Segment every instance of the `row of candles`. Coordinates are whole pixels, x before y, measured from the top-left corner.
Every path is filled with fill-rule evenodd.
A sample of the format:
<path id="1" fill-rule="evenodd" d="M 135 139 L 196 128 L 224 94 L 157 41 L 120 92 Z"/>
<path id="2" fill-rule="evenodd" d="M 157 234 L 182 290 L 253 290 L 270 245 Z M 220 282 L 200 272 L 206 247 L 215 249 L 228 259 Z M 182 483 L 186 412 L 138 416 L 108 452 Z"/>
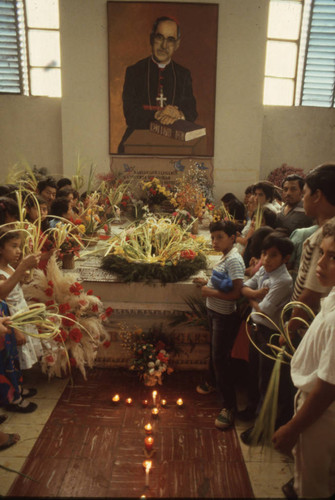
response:
<path id="1" fill-rule="evenodd" d="M 144 440 L 144 444 L 146 452 L 149 457 L 152 455 L 153 451 L 154 439 L 151 434 L 152 434 L 153 430 L 151 423 L 147 423 L 144 427 L 145 432 L 146 436 Z M 157 407 L 157 398 L 158 394 L 157 391 L 153 391 L 152 394 L 153 408 L 151 412 L 152 418 L 157 419 L 159 415 L 159 410 Z M 150 470 L 152 466 L 152 460 L 147 459 L 143 462 L 143 466 L 145 470 L 146 476 L 145 486 L 149 488 L 149 476 Z M 118 405 L 121 401 L 119 394 L 115 394 L 112 399 L 114 405 Z M 177 398 L 176 404 L 178 408 L 182 408 L 184 404 L 182 398 Z M 163 409 L 167 407 L 167 403 L 166 399 L 160 399 L 160 405 Z M 133 402 L 132 398 L 126 398 L 124 403 L 128 406 L 132 406 Z M 149 404 L 148 400 L 142 400 L 142 408 L 147 408 Z M 141 498 L 146 498 L 143 494 Z"/>

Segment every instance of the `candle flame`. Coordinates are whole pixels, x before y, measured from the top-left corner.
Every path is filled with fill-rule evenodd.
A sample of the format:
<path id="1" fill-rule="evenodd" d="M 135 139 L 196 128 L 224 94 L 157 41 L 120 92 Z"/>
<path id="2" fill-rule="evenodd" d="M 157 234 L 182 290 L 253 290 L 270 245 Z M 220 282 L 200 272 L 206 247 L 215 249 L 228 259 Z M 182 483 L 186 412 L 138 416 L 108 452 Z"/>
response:
<path id="1" fill-rule="evenodd" d="M 120 397 L 118 394 L 115 394 L 112 399 L 115 403 L 116 402 L 119 401 Z"/>
<path id="2" fill-rule="evenodd" d="M 145 460 L 143 463 L 144 469 L 145 467 L 146 472 L 149 472 L 152 466 L 152 461 L 150 460 Z"/>

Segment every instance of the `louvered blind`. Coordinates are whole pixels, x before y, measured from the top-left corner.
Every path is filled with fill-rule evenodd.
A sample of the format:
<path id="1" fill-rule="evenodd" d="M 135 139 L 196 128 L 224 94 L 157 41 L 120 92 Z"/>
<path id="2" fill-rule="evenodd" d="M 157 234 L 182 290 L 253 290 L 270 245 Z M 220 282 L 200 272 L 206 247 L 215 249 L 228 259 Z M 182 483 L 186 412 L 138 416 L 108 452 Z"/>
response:
<path id="1" fill-rule="evenodd" d="M 301 104 L 309 106 L 330 107 L 334 107 L 335 62 L 335 0 L 314 0 L 312 3 L 312 9 L 310 21 L 310 28 L 307 32 L 307 48 L 303 78 L 303 82 L 301 98 Z"/>
<path id="2" fill-rule="evenodd" d="M 20 49 L 18 27 L 17 21 L 16 2 L 15 0 L 0 0 L 0 93 L 6 93 L 19 94 L 22 92 L 21 81 Z"/>

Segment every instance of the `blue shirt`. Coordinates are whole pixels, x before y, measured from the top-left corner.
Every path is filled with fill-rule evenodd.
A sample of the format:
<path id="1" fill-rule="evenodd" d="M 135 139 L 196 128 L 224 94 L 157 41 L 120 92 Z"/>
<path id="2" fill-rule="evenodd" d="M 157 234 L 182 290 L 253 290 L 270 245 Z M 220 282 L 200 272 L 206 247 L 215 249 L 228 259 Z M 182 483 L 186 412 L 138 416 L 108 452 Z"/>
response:
<path id="1" fill-rule="evenodd" d="M 253 277 L 246 281 L 243 285 L 252 289 L 257 290 L 264 287 L 269 288 L 269 290 L 265 297 L 259 303 L 259 307 L 262 313 L 266 314 L 276 325 L 280 326 L 280 318 L 283 307 L 290 301 L 293 291 L 293 280 L 287 269 L 286 265 L 283 264 L 270 273 L 266 272 L 263 265 Z M 265 318 L 255 313 L 252 317 L 253 322 L 266 326 L 272 330 L 276 330 L 275 326 Z"/>

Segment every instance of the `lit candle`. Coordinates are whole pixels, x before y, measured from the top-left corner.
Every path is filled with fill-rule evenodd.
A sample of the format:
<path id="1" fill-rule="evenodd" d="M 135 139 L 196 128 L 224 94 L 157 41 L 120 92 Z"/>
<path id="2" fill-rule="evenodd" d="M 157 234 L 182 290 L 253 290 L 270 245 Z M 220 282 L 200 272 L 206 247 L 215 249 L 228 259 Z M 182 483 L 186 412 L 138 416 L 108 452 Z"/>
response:
<path id="1" fill-rule="evenodd" d="M 147 434 L 151 434 L 152 432 L 152 425 L 149 423 L 144 426 L 145 432 Z"/>
<path id="2" fill-rule="evenodd" d="M 152 392 L 153 406 L 156 406 L 156 403 L 157 391 L 154 391 Z"/>
<path id="3" fill-rule="evenodd" d="M 150 460 L 146 460 L 143 462 L 143 466 L 145 469 L 146 475 L 146 479 L 145 484 L 148 488 L 149 484 L 149 473 L 152 465 L 152 461 Z"/>
<path id="4" fill-rule="evenodd" d="M 130 406 L 132 403 L 132 399 L 131 398 L 127 398 L 126 400 L 126 404 Z"/>
<path id="5" fill-rule="evenodd" d="M 179 408 L 183 407 L 183 402 L 182 398 L 179 398 L 176 402 L 176 403 Z"/>
<path id="6" fill-rule="evenodd" d="M 147 436 L 144 440 L 146 450 L 149 451 L 151 451 L 153 447 L 154 441 L 153 437 L 149 436 Z"/>
<path id="7" fill-rule="evenodd" d="M 164 399 L 162 399 L 161 401 L 161 405 L 164 409 L 167 405 L 167 401 Z"/>
<path id="8" fill-rule="evenodd" d="M 151 413 L 152 413 L 152 417 L 154 418 L 158 418 L 159 410 L 156 408 L 154 408 Z"/>
<path id="9" fill-rule="evenodd" d="M 120 396 L 117 394 L 115 394 L 112 399 L 113 403 L 115 404 L 119 403 L 120 400 Z"/>
<path id="10" fill-rule="evenodd" d="M 142 403 L 142 405 L 145 409 L 148 405 L 148 400 L 143 400 Z"/>

